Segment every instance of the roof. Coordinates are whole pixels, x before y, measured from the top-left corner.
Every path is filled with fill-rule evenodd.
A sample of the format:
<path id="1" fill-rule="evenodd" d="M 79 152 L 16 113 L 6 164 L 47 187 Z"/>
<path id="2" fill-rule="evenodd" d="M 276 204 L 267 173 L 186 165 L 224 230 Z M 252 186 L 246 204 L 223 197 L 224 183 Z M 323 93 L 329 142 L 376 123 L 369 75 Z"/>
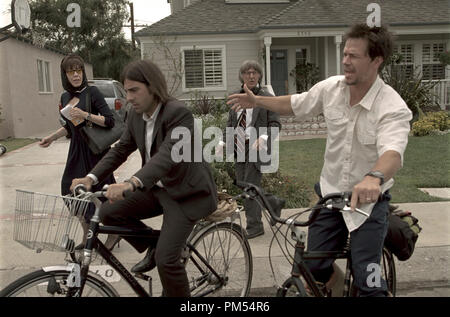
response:
<path id="1" fill-rule="evenodd" d="M 160 35 L 230 34 L 235 33 L 254 33 L 262 29 L 296 28 L 303 27 L 347 27 L 355 23 L 365 22 L 367 17 L 371 13 L 366 10 L 368 4 L 375 2 L 371 0 L 302 0 L 285 3 L 238 4 L 227 3 L 223 0 L 203 0 L 195 3 L 135 33 L 137 37 Z M 376 1 L 381 7 L 381 23 L 396 26 L 443 25 L 449 25 L 450 7 L 450 0 L 380 0 Z"/>
<path id="2" fill-rule="evenodd" d="M 371 12 L 366 11 L 368 4 L 375 2 L 371 0 L 300 0 L 279 14 L 262 24 L 260 28 L 320 27 L 330 27 L 349 26 L 355 23 L 364 23 Z M 443 24 L 450 24 L 450 0 L 378 0 L 377 2 L 381 8 L 381 23 L 393 26 L 404 26 Z"/>
<path id="3" fill-rule="evenodd" d="M 171 35 L 200 34 L 217 34 L 240 33 L 254 33 L 262 23 L 291 5 L 293 3 L 275 3 L 253 4 L 237 4 L 227 3 L 223 0 L 207 0 L 205 1 L 199 1 L 137 32 L 136 36 L 140 37 L 160 34 Z"/>

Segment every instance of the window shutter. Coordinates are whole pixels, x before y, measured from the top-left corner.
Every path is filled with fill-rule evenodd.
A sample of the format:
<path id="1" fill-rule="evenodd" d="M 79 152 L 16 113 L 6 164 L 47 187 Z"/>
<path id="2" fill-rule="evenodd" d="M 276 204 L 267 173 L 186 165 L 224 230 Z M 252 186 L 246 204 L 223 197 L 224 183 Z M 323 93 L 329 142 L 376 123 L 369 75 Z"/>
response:
<path id="1" fill-rule="evenodd" d="M 222 50 L 204 50 L 204 58 L 205 80 L 205 87 L 222 86 L 223 83 L 222 78 Z"/>
<path id="2" fill-rule="evenodd" d="M 440 63 L 439 58 L 439 54 L 445 51 L 445 43 L 434 43 L 432 44 L 423 44 L 422 49 L 422 54 L 423 70 L 422 68 L 423 75 L 423 79 L 445 79 L 445 67 Z"/>
<path id="3" fill-rule="evenodd" d="M 185 82 L 186 88 L 200 88 L 204 87 L 203 80 L 204 82 L 203 73 L 203 54 L 202 50 L 184 50 L 185 70 Z"/>

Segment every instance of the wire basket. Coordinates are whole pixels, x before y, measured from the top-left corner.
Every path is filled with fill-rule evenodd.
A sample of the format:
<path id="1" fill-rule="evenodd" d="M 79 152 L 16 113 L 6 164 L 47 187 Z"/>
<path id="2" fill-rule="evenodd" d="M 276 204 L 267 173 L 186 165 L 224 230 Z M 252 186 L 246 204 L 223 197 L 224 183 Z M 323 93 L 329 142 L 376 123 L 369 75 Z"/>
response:
<path id="1" fill-rule="evenodd" d="M 14 223 L 13 239 L 28 248 L 40 252 L 44 250 L 62 252 L 73 251 L 74 247 L 83 240 L 83 230 L 80 221 L 84 221 L 83 217 L 88 209 L 89 201 L 67 196 L 50 195 L 41 193 L 20 190 L 16 190 L 16 205 Z"/>

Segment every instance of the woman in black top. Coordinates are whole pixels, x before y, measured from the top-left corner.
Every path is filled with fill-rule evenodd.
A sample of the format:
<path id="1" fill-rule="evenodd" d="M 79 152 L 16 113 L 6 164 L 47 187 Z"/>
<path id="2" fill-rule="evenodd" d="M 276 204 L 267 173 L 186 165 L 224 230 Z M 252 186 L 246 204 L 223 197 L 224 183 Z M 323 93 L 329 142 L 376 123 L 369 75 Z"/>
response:
<path id="1" fill-rule="evenodd" d="M 61 116 L 64 126 L 48 136 L 42 139 L 39 144 L 42 147 L 47 147 L 54 141 L 61 137 L 66 136 L 71 139 L 66 164 L 61 183 L 61 194 L 66 195 L 71 194 L 70 187 L 73 179 L 83 177 L 88 174 L 101 158 L 107 153 L 108 149 L 101 153 L 96 155 L 91 151 L 80 132 L 80 129 L 85 126 L 87 119 L 97 125 L 110 128 L 114 126 L 114 118 L 103 96 L 96 86 L 88 86 L 84 63 L 83 59 L 76 55 L 69 55 L 62 60 L 61 65 L 61 74 L 62 84 L 65 91 L 61 96 L 61 106 L 62 104 Z M 100 183 L 93 187 L 93 191 L 99 190 L 106 184 L 116 183 L 112 173 L 110 176 Z M 119 240 L 116 236 L 109 236 L 106 244 L 110 249 Z M 91 107 L 91 113 L 87 112 L 86 96 L 89 91 Z M 93 208 L 89 208 L 86 217 L 87 220 L 92 216 Z M 87 227 L 84 223 L 82 228 L 86 229 Z"/>

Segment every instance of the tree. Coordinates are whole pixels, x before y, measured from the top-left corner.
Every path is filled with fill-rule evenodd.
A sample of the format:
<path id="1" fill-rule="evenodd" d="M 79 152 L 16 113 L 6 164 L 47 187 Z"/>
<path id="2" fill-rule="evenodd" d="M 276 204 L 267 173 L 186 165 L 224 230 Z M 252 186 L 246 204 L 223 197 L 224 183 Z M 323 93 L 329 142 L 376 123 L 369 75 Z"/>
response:
<path id="1" fill-rule="evenodd" d="M 127 1 L 123 0 L 30 0 L 32 31 L 29 36 L 33 38 L 38 37 L 45 38 L 46 44 L 63 51 L 77 53 L 88 63 L 92 64 L 94 69 L 94 77 L 108 77 L 119 79 L 120 71 L 126 63 L 140 55 L 132 49 L 131 43 L 127 42 L 122 31 L 123 24 L 128 20 Z M 74 18 L 81 22 L 76 26 L 72 26 Z"/>

